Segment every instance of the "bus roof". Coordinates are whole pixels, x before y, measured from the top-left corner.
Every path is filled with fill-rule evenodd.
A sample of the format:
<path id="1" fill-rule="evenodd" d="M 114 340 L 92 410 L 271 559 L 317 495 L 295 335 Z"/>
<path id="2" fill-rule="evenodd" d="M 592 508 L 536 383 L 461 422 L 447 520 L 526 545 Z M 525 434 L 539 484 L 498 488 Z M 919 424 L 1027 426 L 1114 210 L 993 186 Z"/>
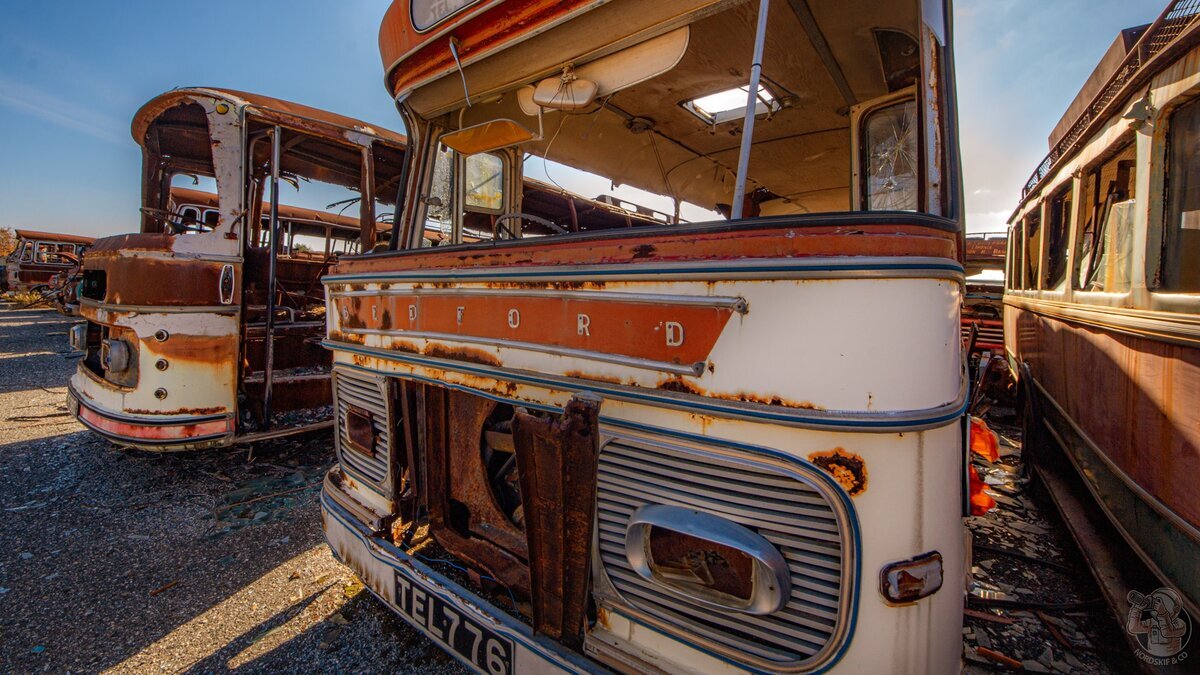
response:
<path id="1" fill-rule="evenodd" d="M 391 145 L 404 146 L 407 140 L 404 135 L 360 120 L 304 105 L 259 94 L 227 89 L 196 87 L 187 87 L 172 90 L 159 95 L 142 106 L 135 115 L 131 127 L 132 136 L 139 145 L 143 144 L 148 128 L 163 112 L 188 101 L 203 98 L 223 101 L 242 109 L 247 114 L 303 129 L 315 135 L 342 137 L 348 132 L 364 135 Z"/>
<path id="2" fill-rule="evenodd" d="M 55 233 L 40 231 L 20 229 L 15 229 L 15 232 L 19 238 L 30 240 L 35 240 L 82 244 L 91 244 L 95 242 L 95 238 L 69 234 Z"/>

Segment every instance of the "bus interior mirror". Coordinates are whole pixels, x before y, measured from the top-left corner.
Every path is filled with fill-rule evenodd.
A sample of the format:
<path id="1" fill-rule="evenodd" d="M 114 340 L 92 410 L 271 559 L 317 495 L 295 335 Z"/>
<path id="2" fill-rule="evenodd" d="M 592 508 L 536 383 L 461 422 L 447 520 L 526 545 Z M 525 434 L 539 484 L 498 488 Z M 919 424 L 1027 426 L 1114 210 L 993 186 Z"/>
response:
<path id="1" fill-rule="evenodd" d="M 499 119 L 489 121 L 449 133 L 441 137 L 441 143 L 463 155 L 470 155 L 492 151 L 530 141 L 535 139 L 534 133 L 519 123 L 510 119 Z"/>
<path id="2" fill-rule="evenodd" d="M 576 110 L 591 106 L 598 100 L 667 72 L 674 68 L 682 59 L 690 40 L 690 28 L 685 26 L 583 64 L 566 66 L 561 74 L 545 78 L 532 85 L 524 87 L 516 93 L 522 112 L 533 118 L 540 109 L 553 110 Z"/>
<path id="3" fill-rule="evenodd" d="M 577 110 L 591 105 L 595 100 L 599 89 L 596 82 L 584 78 L 576 77 L 570 79 L 560 76 L 546 78 L 537 83 L 532 94 L 532 102 L 542 108 L 557 110 Z"/>

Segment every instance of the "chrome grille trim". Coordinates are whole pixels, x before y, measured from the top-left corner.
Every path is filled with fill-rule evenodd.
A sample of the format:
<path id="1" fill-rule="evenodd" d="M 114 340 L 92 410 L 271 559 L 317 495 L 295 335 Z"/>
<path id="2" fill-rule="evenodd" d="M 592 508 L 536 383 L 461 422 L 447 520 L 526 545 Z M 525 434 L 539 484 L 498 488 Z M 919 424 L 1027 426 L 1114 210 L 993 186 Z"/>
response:
<path id="1" fill-rule="evenodd" d="M 677 443 L 623 431 L 603 446 L 599 460 L 594 585 L 598 601 L 608 608 L 739 664 L 770 671 L 810 670 L 831 657 L 846 640 L 853 614 L 857 543 L 847 501 L 828 478 L 800 460 L 791 461 L 731 448 Z M 709 512 L 755 530 L 780 549 L 791 571 L 792 595 L 783 609 L 767 616 L 715 612 L 645 579 L 632 570 L 625 555 L 626 525 L 634 511 L 645 504 L 672 504 Z"/>
<path id="2" fill-rule="evenodd" d="M 388 487 L 389 479 L 388 469 L 391 447 L 391 402 L 388 393 L 388 383 L 385 377 L 342 368 L 334 368 L 333 381 L 335 404 L 335 445 L 339 464 L 359 478 L 382 488 Z M 351 448 L 346 423 L 346 415 L 351 405 L 371 413 L 375 435 L 375 456 L 370 457 Z"/>

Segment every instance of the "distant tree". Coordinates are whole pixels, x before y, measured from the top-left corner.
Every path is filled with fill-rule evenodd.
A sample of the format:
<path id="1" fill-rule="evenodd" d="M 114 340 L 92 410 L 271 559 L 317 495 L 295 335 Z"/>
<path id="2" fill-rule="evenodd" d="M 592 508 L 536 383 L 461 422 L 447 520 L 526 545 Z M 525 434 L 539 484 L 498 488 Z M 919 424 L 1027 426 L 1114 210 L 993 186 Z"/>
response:
<path id="1" fill-rule="evenodd" d="M 4 227 L 0 229 L 0 257 L 6 257 L 14 251 L 18 242 L 18 238 L 13 230 L 9 228 Z"/>

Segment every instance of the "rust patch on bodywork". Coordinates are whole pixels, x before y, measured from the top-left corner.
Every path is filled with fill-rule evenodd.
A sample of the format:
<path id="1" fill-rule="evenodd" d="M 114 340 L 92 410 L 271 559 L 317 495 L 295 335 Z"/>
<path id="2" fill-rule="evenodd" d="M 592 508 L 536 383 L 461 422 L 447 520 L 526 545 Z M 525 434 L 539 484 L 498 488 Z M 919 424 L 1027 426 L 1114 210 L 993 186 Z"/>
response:
<path id="1" fill-rule="evenodd" d="M 707 391 L 695 384 L 678 377 L 673 377 L 657 384 L 657 388 L 662 390 L 708 397 L 716 399 L 798 409 L 815 410 L 824 410 L 825 408 L 808 401 L 791 401 L 775 395 L 763 395 L 741 392 L 729 394 Z"/>
<path id="2" fill-rule="evenodd" d="M 621 385 L 623 383 L 621 379 L 597 374 L 591 374 L 576 370 L 570 370 L 563 373 L 564 377 L 576 379 L 583 379 L 611 384 Z"/>
<path id="3" fill-rule="evenodd" d="M 812 453 L 807 456 L 810 461 L 827 472 L 853 497 L 865 492 L 868 480 L 866 463 L 861 457 L 839 447 L 832 450 Z"/>
<path id="4" fill-rule="evenodd" d="M 222 406 L 215 406 L 214 407 L 182 408 L 167 410 L 128 409 L 123 411 L 130 414 L 151 415 L 180 416 L 185 415 L 206 415 L 226 412 L 226 408 Z"/>
<path id="5" fill-rule="evenodd" d="M 435 343 L 426 346 L 422 353 L 427 356 L 474 363 L 483 365 L 496 366 L 501 366 L 502 362 L 492 354 L 478 349 L 463 347 L 452 347 Z"/>
<path id="6" fill-rule="evenodd" d="M 421 352 L 420 348 L 416 345 L 410 342 L 404 341 L 393 341 L 388 344 L 388 348 L 392 350 L 402 352 L 414 354 L 420 354 Z"/>
<path id="7" fill-rule="evenodd" d="M 632 258 L 636 260 L 638 259 L 649 258 L 653 257 L 656 249 L 652 244 L 642 244 L 632 248 Z"/>
<path id="8" fill-rule="evenodd" d="M 672 378 L 658 383 L 657 388 L 667 391 L 704 396 L 707 395 L 705 391 L 695 385 L 680 378 Z"/>
<path id="9" fill-rule="evenodd" d="M 172 334 L 165 343 L 147 342 L 153 349 L 156 354 L 172 359 L 217 364 L 229 363 L 237 360 L 237 347 L 236 336 L 215 336 Z"/>

